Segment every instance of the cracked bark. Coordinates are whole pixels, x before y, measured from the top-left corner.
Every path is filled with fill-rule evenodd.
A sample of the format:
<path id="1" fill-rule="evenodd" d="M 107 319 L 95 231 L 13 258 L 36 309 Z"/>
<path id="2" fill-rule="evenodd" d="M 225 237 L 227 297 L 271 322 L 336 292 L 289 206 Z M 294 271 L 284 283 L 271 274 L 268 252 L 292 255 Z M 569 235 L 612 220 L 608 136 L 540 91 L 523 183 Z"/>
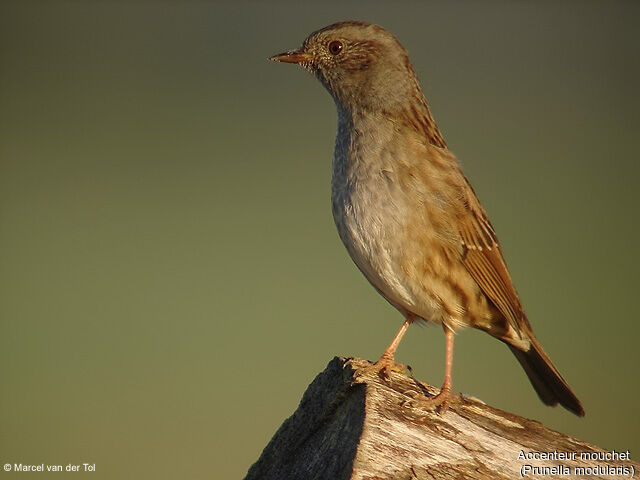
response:
<path id="1" fill-rule="evenodd" d="M 361 359 L 347 359 L 335 357 L 315 379 L 304 394 L 298 409 L 281 426 L 248 473 L 244 480 L 299 479 L 419 480 L 428 479 L 512 479 L 520 477 L 523 465 L 557 470 L 529 471 L 526 477 L 536 479 L 565 478 L 605 479 L 638 477 L 638 464 L 627 460 L 607 461 L 580 460 L 580 452 L 604 452 L 601 449 L 549 429 L 540 423 L 493 408 L 471 397 L 457 398 L 443 416 L 427 411 L 412 403 L 411 392 L 435 394 L 439 389 L 418 382 L 400 373 L 392 372 L 387 380 L 361 372 L 369 363 Z M 576 460 L 526 460 L 518 458 L 520 452 L 577 452 Z M 598 466 L 605 468 L 624 468 L 633 473 L 610 475 L 576 471 L 576 467 L 593 468 Z"/>

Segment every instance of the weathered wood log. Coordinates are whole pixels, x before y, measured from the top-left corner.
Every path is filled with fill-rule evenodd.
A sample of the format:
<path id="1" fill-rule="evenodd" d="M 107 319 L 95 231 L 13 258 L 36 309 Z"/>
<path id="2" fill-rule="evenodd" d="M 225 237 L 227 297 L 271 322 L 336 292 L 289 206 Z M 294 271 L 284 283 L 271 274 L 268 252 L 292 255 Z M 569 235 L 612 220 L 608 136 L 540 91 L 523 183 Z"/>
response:
<path id="1" fill-rule="evenodd" d="M 373 480 L 382 479 L 512 479 L 524 477 L 533 479 L 572 478 L 597 479 L 638 478 L 638 464 L 629 460 L 629 452 L 608 452 L 549 429 L 540 423 L 493 408 L 472 397 L 456 397 L 443 415 L 420 406 L 419 395 L 434 395 L 438 389 L 421 383 L 400 373 L 392 372 L 387 380 L 362 370 L 370 363 L 357 358 L 347 359 L 335 357 L 307 389 L 296 412 L 282 424 L 258 460 L 250 469 L 244 480 L 351 479 Z"/>

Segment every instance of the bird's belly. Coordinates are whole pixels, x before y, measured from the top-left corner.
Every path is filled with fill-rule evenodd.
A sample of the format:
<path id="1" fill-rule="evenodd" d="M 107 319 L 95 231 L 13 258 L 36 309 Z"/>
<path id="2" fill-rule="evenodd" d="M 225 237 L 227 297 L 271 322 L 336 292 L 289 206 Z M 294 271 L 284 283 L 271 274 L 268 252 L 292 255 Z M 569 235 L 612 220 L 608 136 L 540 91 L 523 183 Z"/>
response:
<path id="1" fill-rule="evenodd" d="M 438 301 L 431 297 L 430 293 L 408 277 L 401 262 L 406 234 L 406 223 L 410 214 L 407 206 L 402 204 L 401 199 L 395 199 L 386 194 L 384 185 L 371 182 L 366 185 L 360 185 L 343 195 L 334 195 L 333 202 L 334 219 L 341 239 L 354 262 L 368 280 L 379 292 L 383 297 L 404 314 L 412 313 L 428 320 L 438 320 L 442 316 L 438 306 Z"/>

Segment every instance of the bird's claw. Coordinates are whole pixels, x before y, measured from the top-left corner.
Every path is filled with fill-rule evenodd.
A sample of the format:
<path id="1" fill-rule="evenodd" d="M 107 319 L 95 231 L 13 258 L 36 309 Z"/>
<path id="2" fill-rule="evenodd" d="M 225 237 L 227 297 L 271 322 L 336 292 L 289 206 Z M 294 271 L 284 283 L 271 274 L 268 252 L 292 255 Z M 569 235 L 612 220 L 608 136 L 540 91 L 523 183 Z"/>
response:
<path id="1" fill-rule="evenodd" d="M 401 406 L 405 408 L 410 408 L 426 410 L 434 410 L 439 414 L 446 412 L 452 399 L 451 390 L 448 388 L 444 388 L 437 395 L 430 397 L 425 396 L 423 392 L 418 392 L 414 390 L 409 390 L 403 393 L 410 398 L 409 398 L 401 402 Z"/>
<path id="2" fill-rule="evenodd" d="M 405 365 L 396 363 L 392 357 L 387 357 L 383 356 L 375 363 L 363 368 L 358 372 L 358 376 L 367 376 L 367 375 L 380 377 L 385 380 L 389 380 L 391 372 L 404 374 L 408 368 Z"/>

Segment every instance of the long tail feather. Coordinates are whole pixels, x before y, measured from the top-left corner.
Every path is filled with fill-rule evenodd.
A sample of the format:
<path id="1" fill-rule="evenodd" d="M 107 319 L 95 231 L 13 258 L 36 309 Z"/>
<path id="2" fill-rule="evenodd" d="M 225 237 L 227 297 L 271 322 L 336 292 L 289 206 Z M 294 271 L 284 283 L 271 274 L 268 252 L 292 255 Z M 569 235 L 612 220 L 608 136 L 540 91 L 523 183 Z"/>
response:
<path id="1" fill-rule="evenodd" d="M 511 345 L 508 345 L 524 369 L 529 379 L 540 398 L 545 404 L 553 406 L 559 403 L 573 413 L 581 417 L 585 415 L 584 410 L 580 402 L 567 383 L 553 364 L 533 335 L 531 335 L 531 348 L 527 351 L 523 351 Z"/>

